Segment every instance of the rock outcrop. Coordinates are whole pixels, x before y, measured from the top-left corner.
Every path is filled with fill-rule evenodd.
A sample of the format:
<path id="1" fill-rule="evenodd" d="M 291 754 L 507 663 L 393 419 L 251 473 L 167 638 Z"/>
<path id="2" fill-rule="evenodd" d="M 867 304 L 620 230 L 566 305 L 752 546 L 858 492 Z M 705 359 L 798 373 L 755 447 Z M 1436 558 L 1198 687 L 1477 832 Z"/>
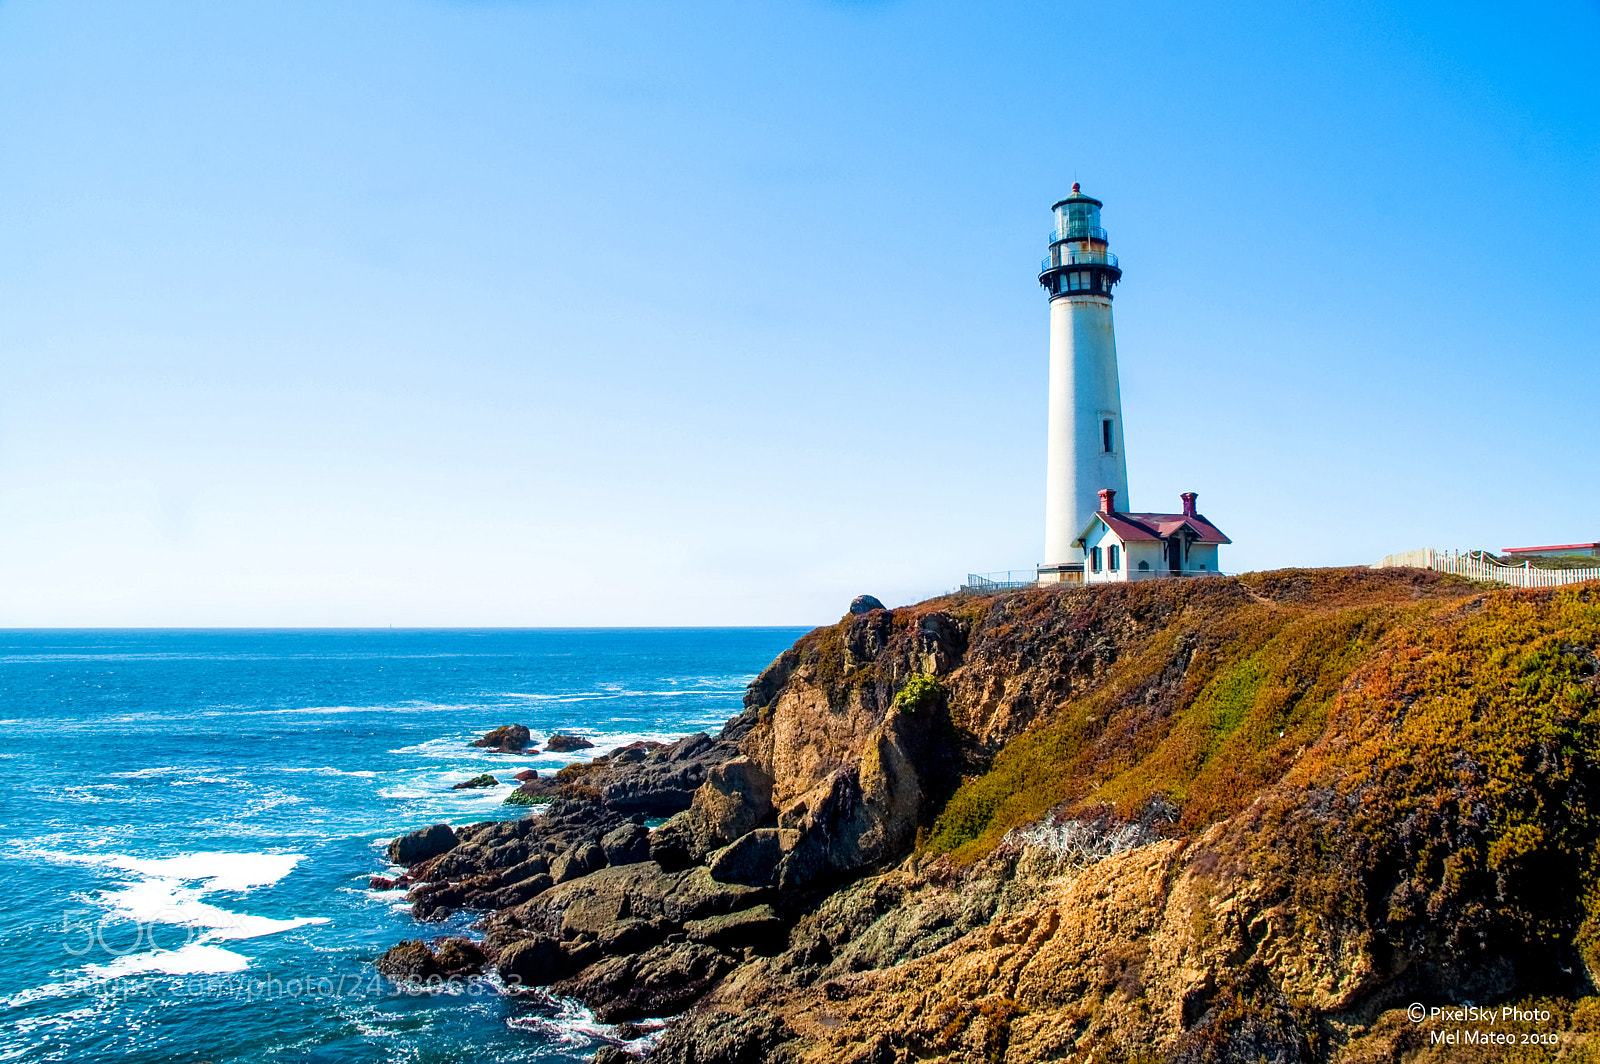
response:
<path id="1" fill-rule="evenodd" d="M 452 789 L 460 790 L 467 789 L 480 789 L 498 786 L 499 782 L 497 778 L 491 774 L 481 774 L 470 779 L 452 785 Z"/>
<path id="2" fill-rule="evenodd" d="M 391 862 L 401 865 L 414 865 L 444 853 L 457 845 L 458 837 L 449 824 L 439 823 L 396 838 L 388 845 L 388 854 Z"/>
<path id="3" fill-rule="evenodd" d="M 575 784 L 609 808 L 621 814 L 666 817 L 687 810 L 712 768 L 740 755 L 739 745 L 754 725 L 757 715 L 752 709 L 730 720 L 716 738 L 700 732 L 668 744 L 636 742 L 584 763 L 570 765 L 553 774 L 525 782 L 506 800 L 513 804 L 532 804 L 558 797 Z"/>
<path id="4" fill-rule="evenodd" d="M 395 982 L 425 982 L 431 979 L 455 979 L 476 974 L 483 970 L 485 958 L 482 948 L 470 939 L 457 936 L 441 939 L 431 947 L 419 939 L 403 941 L 382 954 L 375 963 L 380 972 Z"/>
<path id="5" fill-rule="evenodd" d="M 546 741 L 546 751 L 553 753 L 564 753 L 593 748 L 595 744 L 591 741 L 579 736 L 558 732 L 552 732 Z"/>
<path id="6" fill-rule="evenodd" d="M 875 610 L 885 610 L 883 603 L 874 596 L 867 594 L 862 594 L 852 600 L 848 612 L 853 615 L 865 614 Z"/>
<path id="7" fill-rule="evenodd" d="M 1086 1060 L 1340 1062 L 1423 1059 L 1428 1031 L 1403 1016 L 1407 1002 L 1544 1002 L 1578 1051 L 1600 1017 L 1600 873 L 1600 816 L 1588 796 L 1600 792 L 1600 586 L 1537 592 L 1493 591 L 1421 570 L 1322 570 L 938 600 L 892 611 L 869 607 L 804 637 L 750 684 L 745 710 L 718 735 L 630 748 L 523 786 L 550 806 L 542 815 L 460 829 L 454 844 L 412 864 L 403 880 L 421 920 L 462 908 L 481 909 L 482 959 L 509 984 L 576 997 L 606 1023 L 681 1013 L 650 1057 L 666 1064 Z M 404 942 L 386 967 L 408 973 L 442 965 Z M 642 816 L 670 816 L 650 832 Z"/>
<path id="8" fill-rule="evenodd" d="M 468 745 L 473 747 L 486 748 L 496 752 L 518 754 L 528 754 L 537 753 L 537 749 L 530 747 L 531 737 L 530 730 L 524 725 L 516 724 L 497 727 Z"/>

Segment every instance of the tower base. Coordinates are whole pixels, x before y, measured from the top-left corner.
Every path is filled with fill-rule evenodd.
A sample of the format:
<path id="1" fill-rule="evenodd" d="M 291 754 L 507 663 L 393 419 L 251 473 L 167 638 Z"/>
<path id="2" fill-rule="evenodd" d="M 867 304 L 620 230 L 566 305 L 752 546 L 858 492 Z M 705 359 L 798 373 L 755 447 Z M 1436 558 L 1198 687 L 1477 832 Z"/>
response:
<path id="1" fill-rule="evenodd" d="M 1064 583 L 1081 584 L 1084 579 L 1084 563 L 1080 562 L 1041 565 L 1036 568 L 1037 581 L 1040 585 Z"/>

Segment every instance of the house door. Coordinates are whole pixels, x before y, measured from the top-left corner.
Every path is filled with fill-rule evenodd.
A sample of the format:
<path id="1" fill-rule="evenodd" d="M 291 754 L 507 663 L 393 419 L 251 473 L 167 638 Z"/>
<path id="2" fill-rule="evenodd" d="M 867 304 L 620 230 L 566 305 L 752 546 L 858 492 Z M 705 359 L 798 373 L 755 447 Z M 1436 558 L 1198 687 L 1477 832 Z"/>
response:
<path id="1" fill-rule="evenodd" d="M 1182 570 L 1182 548 L 1183 542 L 1181 537 L 1174 536 L 1166 541 L 1169 570 L 1172 574 L 1180 574 Z"/>

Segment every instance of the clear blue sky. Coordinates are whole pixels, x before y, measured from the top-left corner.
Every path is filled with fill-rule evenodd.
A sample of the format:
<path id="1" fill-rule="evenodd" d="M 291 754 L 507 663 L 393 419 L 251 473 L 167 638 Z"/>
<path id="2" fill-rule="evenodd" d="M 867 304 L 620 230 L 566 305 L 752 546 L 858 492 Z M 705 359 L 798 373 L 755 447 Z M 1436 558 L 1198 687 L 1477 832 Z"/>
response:
<path id="1" fill-rule="evenodd" d="M 955 586 L 965 572 L 1031 566 L 1042 549 L 1047 307 L 1035 278 L 1053 203 L 1076 178 L 1097 198 L 1126 274 L 1115 303 L 1132 500 L 1140 509 L 1174 508 L 1183 489 L 1233 538 L 1225 569 L 1360 563 L 1416 545 L 1484 547 L 1600 539 L 1600 5 L 1505 4 L 692 3 L 4 0 L 0 19 L 0 625 L 536 625 L 826 623 L 863 590 L 900 603 Z"/>

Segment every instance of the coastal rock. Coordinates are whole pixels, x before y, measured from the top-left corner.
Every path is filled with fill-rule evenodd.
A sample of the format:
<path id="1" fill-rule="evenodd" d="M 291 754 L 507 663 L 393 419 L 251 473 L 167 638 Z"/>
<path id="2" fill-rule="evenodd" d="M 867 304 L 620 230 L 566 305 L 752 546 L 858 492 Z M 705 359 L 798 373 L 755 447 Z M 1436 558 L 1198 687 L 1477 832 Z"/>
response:
<path id="1" fill-rule="evenodd" d="M 552 753 L 564 753 L 593 748 L 595 744 L 591 741 L 579 736 L 560 732 L 552 732 L 544 743 L 546 751 Z"/>
<path id="2" fill-rule="evenodd" d="M 389 843 L 388 855 L 392 863 L 409 867 L 447 852 L 457 845 L 456 834 L 449 824 L 439 823 L 396 838 Z"/>
<path id="3" fill-rule="evenodd" d="M 567 974 L 565 958 L 559 942 L 550 936 L 538 933 L 533 933 L 512 943 L 501 950 L 496 963 L 496 970 L 507 987 L 513 989 L 548 986 Z"/>
<path id="4" fill-rule="evenodd" d="M 609 924 L 596 938 L 596 943 L 603 952 L 613 955 L 625 955 L 643 952 L 658 944 L 670 934 L 677 930 L 677 926 L 662 918 L 643 919 L 624 917 Z"/>
<path id="5" fill-rule="evenodd" d="M 622 816 L 591 802 L 559 798 L 552 801 L 543 815 L 469 825 L 456 834 L 461 843 L 442 854 L 413 866 L 408 874 L 414 885 L 409 896 L 417 919 L 437 920 L 460 908 L 491 910 L 522 904 L 554 884 L 553 865 L 563 855 L 570 855 L 565 867 L 568 875 L 603 866 L 604 852 L 593 839 L 623 824 Z M 570 857 L 582 851 L 576 865 Z"/>
<path id="6" fill-rule="evenodd" d="M 491 774 L 481 774 L 468 780 L 456 783 L 451 788 L 456 790 L 469 789 L 479 789 L 499 786 L 499 781 Z"/>
<path id="7" fill-rule="evenodd" d="M 801 839 L 801 833 L 794 830 L 772 829 L 758 829 L 741 836 L 715 856 L 708 867 L 711 877 L 719 882 L 761 887 L 776 885 L 780 863 Z"/>
<path id="8" fill-rule="evenodd" d="M 476 973 L 482 971 L 486 958 L 483 950 L 478 944 L 464 937 L 449 937 L 434 945 L 434 954 L 436 961 L 446 976 L 456 976 Z"/>
<path id="9" fill-rule="evenodd" d="M 724 846 L 758 825 L 773 813 L 771 799 L 773 778 L 762 767 L 744 755 L 727 761 L 710 769 L 704 784 L 696 791 L 687 815 L 697 850 L 702 853 Z"/>
<path id="10" fill-rule="evenodd" d="M 686 813 L 680 813 L 664 822 L 649 834 L 649 858 L 667 871 L 676 871 L 698 861 L 700 856 L 695 839 L 696 834 Z"/>
<path id="11" fill-rule="evenodd" d="M 651 753 L 662 748 L 665 744 L 656 741 L 642 740 L 615 749 L 607 756 L 607 760 L 614 765 L 621 765 L 635 763 L 645 760 Z"/>
<path id="12" fill-rule="evenodd" d="M 507 881 L 497 889 L 487 890 L 465 899 L 465 907 L 481 910 L 495 911 L 517 905 L 537 896 L 554 885 L 554 881 L 547 873 L 538 873 L 515 881 Z"/>
<path id="13" fill-rule="evenodd" d="M 727 954 L 701 943 L 660 944 L 639 955 L 607 958 L 584 969 L 579 974 L 550 987 L 553 994 L 575 998 L 588 1006 L 602 1023 L 615 1023 L 677 1013 L 700 996 L 717 980 L 735 967 L 737 962 Z"/>
<path id="14" fill-rule="evenodd" d="M 867 594 L 862 594 L 852 600 L 848 612 L 853 615 L 865 614 L 875 610 L 884 610 L 885 608 L 881 601 L 874 596 Z"/>
<path id="15" fill-rule="evenodd" d="M 666 818 L 689 808 L 695 791 L 704 783 L 711 768 L 740 755 L 739 745 L 757 722 L 758 712 L 753 707 L 730 720 L 715 738 L 701 732 L 665 745 L 647 742 L 635 743 L 587 762 L 567 766 L 553 774 L 523 783 L 507 801 L 516 804 L 533 804 L 561 795 L 568 786 L 591 788 L 600 803 L 621 814 Z"/>
<path id="16" fill-rule="evenodd" d="M 488 748 L 496 752 L 520 754 L 538 752 L 528 749 L 532 734 L 525 725 L 516 724 L 497 727 L 480 738 L 470 743 L 471 747 Z"/>
<path id="17" fill-rule="evenodd" d="M 538 779 L 538 771 L 531 769 L 526 769 L 516 772 L 513 778 L 520 782 Z"/>
<path id="18" fill-rule="evenodd" d="M 485 962 L 484 951 L 475 943 L 460 936 L 440 940 L 431 948 L 420 939 L 403 941 L 383 953 L 375 963 L 380 973 L 397 982 L 421 982 L 435 977 L 452 978 L 475 974 L 481 971 Z"/>
<path id="19" fill-rule="evenodd" d="M 671 878 L 669 887 L 660 897 L 660 913 L 669 920 L 680 923 L 736 911 L 751 906 L 765 895 L 761 889 L 740 884 L 720 883 L 712 878 L 708 869 L 696 866 Z"/>
<path id="20" fill-rule="evenodd" d="M 782 947 L 787 933 L 787 925 L 767 903 L 749 909 L 687 922 L 682 928 L 690 941 L 714 946 L 720 949 L 737 952 L 748 946 L 764 953 Z"/>
<path id="21" fill-rule="evenodd" d="M 650 832 L 643 824 L 629 822 L 606 834 L 600 841 L 607 863 L 611 865 L 622 865 L 650 860 Z"/>
<path id="22" fill-rule="evenodd" d="M 549 871 L 548 862 L 542 854 L 534 854 L 526 860 L 511 866 L 500 874 L 501 882 L 506 883 L 514 883 Z"/>
<path id="23" fill-rule="evenodd" d="M 596 841 L 586 840 L 572 846 L 554 859 L 550 865 L 550 874 L 556 883 L 566 882 L 587 875 L 606 866 L 607 860 L 605 851 Z"/>

